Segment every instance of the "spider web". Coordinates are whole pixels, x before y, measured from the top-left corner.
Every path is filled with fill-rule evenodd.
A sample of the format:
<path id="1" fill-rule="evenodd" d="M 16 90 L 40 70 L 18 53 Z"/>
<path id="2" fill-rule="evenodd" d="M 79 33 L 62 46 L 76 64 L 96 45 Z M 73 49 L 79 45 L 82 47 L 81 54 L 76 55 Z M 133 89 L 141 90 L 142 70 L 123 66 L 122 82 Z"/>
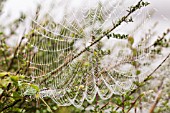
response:
<path id="1" fill-rule="evenodd" d="M 118 50 L 111 53 L 112 54 L 105 57 L 100 61 L 94 61 L 95 57 L 94 53 L 97 46 L 93 46 L 91 51 L 86 51 L 79 57 L 73 60 L 72 60 L 81 50 L 94 41 L 93 36 L 98 37 L 102 36 L 103 32 L 112 27 L 114 22 L 116 22 L 125 14 L 128 7 L 125 3 L 129 1 L 97 1 L 96 4 L 91 7 L 92 1 L 89 0 L 82 9 L 82 7 L 75 11 L 69 11 L 64 13 L 62 21 L 56 21 L 51 13 L 53 9 L 44 12 L 48 12 L 41 15 L 36 13 L 36 17 L 28 17 L 28 21 L 31 23 L 29 28 L 29 32 L 26 36 L 27 40 L 28 38 L 27 44 L 28 48 L 24 57 L 29 65 L 29 71 L 31 74 L 32 82 L 38 84 L 41 90 L 40 93 L 41 97 L 49 97 L 53 99 L 57 104 L 63 106 L 67 106 L 72 104 L 77 107 L 81 107 L 85 100 L 92 104 L 97 95 L 104 100 L 109 99 L 114 94 L 120 95 L 136 87 L 133 83 L 141 77 L 136 77 L 132 69 L 124 71 L 121 66 L 129 63 L 128 65 L 135 61 L 141 62 L 145 59 L 150 59 L 151 52 L 152 50 L 152 46 L 147 46 L 148 42 L 144 42 L 149 38 L 149 36 L 139 42 L 136 47 L 136 56 L 132 55 L 132 49 L 128 46 L 128 42 L 125 42 L 124 47 L 120 49 L 116 48 Z M 127 31 L 126 26 L 130 25 L 125 23 L 123 27 L 121 27 L 113 31 L 122 34 L 126 33 L 135 36 L 135 34 L 140 28 L 145 27 L 145 24 L 150 20 L 151 16 L 147 10 L 141 10 L 133 14 L 134 19 L 138 23 L 131 23 L 132 28 L 134 28 L 135 24 L 140 25 L 134 30 Z M 56 69 L 62 66 L 66 62 L 70 62 L 65 66 L 64 66 L 57 72 L 53 73 Z M 41 8 L 46 9 L 46 5 L 41 5 Z M 142 80 L 145 77 L 141 75 Z M 133 4 L 137 3 L 133 1 Z"/>

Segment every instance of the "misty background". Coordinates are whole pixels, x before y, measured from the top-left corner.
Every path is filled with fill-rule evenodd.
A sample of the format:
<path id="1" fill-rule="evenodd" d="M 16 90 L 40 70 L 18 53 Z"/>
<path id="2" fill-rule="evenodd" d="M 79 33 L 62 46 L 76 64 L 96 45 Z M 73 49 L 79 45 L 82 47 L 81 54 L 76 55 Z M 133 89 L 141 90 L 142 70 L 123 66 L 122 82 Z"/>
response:
<path id="1" fill-rule="evenodd" d="M 63 15 L 64 10 L 65 6 L 63 4 L 71 5 L 75 8 L 78 8 L 82 4 L 86 4 L 86 1 L 76 0 L 48 0 L 48 2 L 44 0 L 7 0 L 7 1 L 3 10 L 2 14 L 0 18 L 0 23 L 5 26 L 6 26 L 14 21 L 14 20 L 19 18 L 22 12 L 23 13 L 28 15 L 32 14 L 36 14 L 35 13 L 37 6 L 37 4 L 42 3 L 44 2 L 49 3 L 52 1 L 59 5 L 55 6 L 57 7 L 57 9 L 56 13 L 59 15 Z M 150 22 L 153 24 L 154 24 L 154 20 L 155 21 L 159 23 L 159 28 L 158 33 L 160 30 L 160 34 L 168 28 L 170 27 L 170 10 L 169 3 L 170 5 L 170 0 L 143 0 L 150 2 L 149 8 L 152 10 L 154 10 L 154 14 L 155 13 Z M 10 40 L 9 42 L 8 40 L 9 45 L 14 46 L 19 42 L 17 36 L 13 36 Z M 130 1 L 126 0 L 126 4 L 130 4 L 131 1 L 135 1 L 137 2 L 140 0 L 128 0 Z M 19 30 L 17 30 L 18 34 L 23 35 L 21 31 Z M 57 16 L 58 19 L 63 16 Z M 25 26 L 21 26 L 24 27 L 20 29 L 24 29 Z M 8 30 L 6 30 L 6 33 L 8 33 Z M 89 2 L 94 2 L 92 1 L 91 1 Z M 134 26 L 135 25 L 131 26 L 134 27 Z M 43 10 L 45 10 L 44 8 Z M 145 32 L 144 30 L 143 32 Z"/>
<path id="2" fill-rule="evenodd" d="M 5 14 L 10 12 L 12 17 L 18 17 L 19 13 L 21 12 L 25 12 L 31 9 L 35 8 L 35 7 L 39 0 L 7 0 L 7 2 L 5 6 L 6 7 L 4 11 L 4 15 L 7 15 Z M 170 0 L 144 0 L 149 2 L 151 3 L 151 7 L 157 10 L 157 18 L 161 19 L 163 15 L 164 16 L 168 19 L 170 19 Z M 69 0 L 71 1 L 63 0 L 56 0 L 56 2 L 61 2 L 61 1 L 65 2 L 69 2 L 70 3 L 72 1 L 74 1 L 76 5 L 77 2 L 77 6 L 78 5 L 83 1 L 79 0 Z M 47 0 L 49 1 L 51 0 Z M 137 1 L 139 0 L 135 0 Z"/>

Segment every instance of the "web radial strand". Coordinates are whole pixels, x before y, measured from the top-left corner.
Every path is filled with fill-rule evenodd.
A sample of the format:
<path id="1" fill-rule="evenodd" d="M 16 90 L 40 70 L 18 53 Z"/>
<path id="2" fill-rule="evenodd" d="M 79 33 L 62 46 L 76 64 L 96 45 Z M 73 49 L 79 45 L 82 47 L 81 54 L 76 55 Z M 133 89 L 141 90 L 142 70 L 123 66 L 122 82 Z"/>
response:
<path id="1" fill-rule="evenodd" d="M 65 13 L 60 21 L 56 20 L 51 12 L 56 10 L 48 11 L 48 10 L 44 12 L 48 12 L 43 16 L 36 15 L 39 17 L 34 18 L 28 17 L 29 21 L 31 21 L 31 26 L 28 27 L 30 31 L 26 36 L 27 40 L 28 38 L 27 44 L 29 47 L 25 55 L 25 59 L 29 65 L 29 72 L 31 75 L 33 81 L 38 84 L 41 90 L 40 93 L 41 97 L 50 97 L 55 102 L 59 105 L 64 106 L 73 105 L 80 108 L 85 100 L 91 103 L 96 99 L 96 95 L 105 100 L 110 98 L 114 94 L 120 95 L 126 92 L 135 88 L 133 82 L 137 80 L 135 72 L 132 71 L 135 70 L 133 63 L 135 62 L 144 63 L 144 59 L 150 60 L 149 59 L 152 54 L 151 52 L 153 45 L 148 45 L 150 43 L 146 41 L 151 37 L 149 32 L 146 37 L 141 35 L 143 34 L 138 35 L 140 31 L 151 26 L 147 24 L 151 18 L 151 14 L 146 10 L 141 9 L 141 11 L 138 11 L 131 16 L 134 18 L 134 23 L 124 23 L 118 28 L 114 30 L 114 33 L 129 34 L 135 38 L 137 36 L 145 37 L 137 43 L 136 42 L 132 45 L 129 45 L 129 41 L 125 42 L 122 48 L 115 48 L 115 44 L 112 48 L 113 52 L 111 55 L 106 55 L 100 62 L 95 61 L 94 49 L 96 49 L 96 46 L 94 46 L 82 54 L 77 58 L 72 61 L 72 60 L 77 54 L 80 47 L 84 48 L 91 43 L 93 36 L 97 38 L 104 34 L 103 32 L 113 27 L 113 26 L 120 18 L 126 14 L 127 7 L 127 1 L 119 0 L 94 1 L 88 0 L 88 3 L 83 5 L 84 7 L 77 8 L 78 10 L 69 11 L 65 11 Z M 61 66 L 66 62 L 70 62 L 55 73 L 52 72 L 57 69 Z M 88 42 L 83 42 L 81 46 L 75 46 L 79 41 L 81 42 L 85 40 Z M 148 73 L 148 69 L 145 73 L 139 74 L 139 78 L 144 78 L 144 74 Z M 136 0 L 130 1 L 131 5 L 136 4 Z M 123 66 L 128 65 L 129 69 L 123 70 Z M 142 71 L 146 69 L 145 67 L 138 67 Z M 106 50 L 105 45 L 101 50 Z M 46 6 L 42 5 L 45 11 Z M 134 55 L 133 53 L 134 48 L 136 53 Z M 110 39 L 112 41 L 118 41 Z M 101 41 L 101 43 L 106 44 Z M 45 81 L 42 83 L 43 79 Z M 111 37 L 114 39 L 115 37 Z M 106 38 L 103 39 L 107 40 Z"/>

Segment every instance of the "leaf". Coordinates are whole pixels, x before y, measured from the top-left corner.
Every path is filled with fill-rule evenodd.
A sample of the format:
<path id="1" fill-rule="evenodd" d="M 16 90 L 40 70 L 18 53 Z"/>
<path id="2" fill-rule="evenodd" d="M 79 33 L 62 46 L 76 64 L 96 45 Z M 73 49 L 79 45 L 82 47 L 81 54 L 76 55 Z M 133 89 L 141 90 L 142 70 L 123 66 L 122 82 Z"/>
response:
<path id="1" fill-rule="evenodd" d="M 53 106 L 52 108 L 53 110 L 57 110 L 57 106 Z"/>
<path id="2" fill-rule="evenodd" d="M 11 80 L 15 82 L 18 82 L 19 78 L 18 76 L 10 76 Z"/>
<path id="3" fill-rule="evenodd" d="M 19 99 L 21 96 L 19 91 L 13 93 L 13 98 L 17 99 L 15 98 Z"/>
<path id="4" fill-rule="evenodd" d="M 154 78 L 153 76 L 149 76 L 143 81 L 145 82 L 150 80 Z"/>
<path id="5" fill-rule="evenodd" d="M 95 51 L 94 50 L 94 54 L 96 57 L 98 53 Z"/>
<path id="6" fill-rule="evenodd" d="M 11 82 L 10 78 L 7 78 L 0 80 L 0 87 L 3 86 L 1 87 L 7 88 L 8 84 L 11 83 Z"/>
<path id="7" fill-rule="evenodd" d="M 87 67 L 91 64 L 89 62 L 85 62 L 84 65 L 85 66 Z"/>
<path id="8" fill-rule="evenodd" d="M 1 88 L 0 89 L 0 96 L 2 94 L 4 90 Z"/>
<path id="9" fill-rule="evenodd" d="M 137 86 L 140 86 L 140 83 L 137 81 L 132 82 Z"/>
<path id="10" fill-rule="evenodd" d="M 40 96 L 37 92 L 37 94 L 35 94 L 35 98 L 37 99 L 41 97 Z"/>
<path id="11" fill-rule="evenodd" d="M 1 72 L 3 73 L 0 73 L 0 78 L 1 78 L 8 75 L 10 73 L 5 72 Z"/>
<path id="12" fill-rule="evenodd" d="M 40 91 L 39 87 L 33 84 L 29 85 L 38 92 Z"/>
<path id="13" fill-rule="evenodd" d="M 34 86 L 32 87 L 32 85 L 29 86 L 26 88 L 26 91 L 24 92 L 24 95 L 32 95 L 32 96 L 34 95 L 37 94 L 37 92 Z M 34 87 L 34 88 L 33 87 Z"/>
<path id="14" fill-rule="evenodd" d="M 129 38 L 128 36 L 128 41 L 132 46 L 134 42 L 134 38 L 130 36 Z"/>
<path id="15" fill-rule="evenodd" d="M 132 51 L 133 52 L 133 56 L 137 56 L 137 50 L 133 48 Z"/>
<path id="16" fill-rule="evenodd" d="M 138 75 L 142 72 L 139 70 L 138 70 L 136 71 L 136 75 Z"/>
<path id="17" fill-rule="evenodd" d="M 19 77 L 20 79 L 24 79 L 26 77 L 24 75 L 20 75 Z"/>

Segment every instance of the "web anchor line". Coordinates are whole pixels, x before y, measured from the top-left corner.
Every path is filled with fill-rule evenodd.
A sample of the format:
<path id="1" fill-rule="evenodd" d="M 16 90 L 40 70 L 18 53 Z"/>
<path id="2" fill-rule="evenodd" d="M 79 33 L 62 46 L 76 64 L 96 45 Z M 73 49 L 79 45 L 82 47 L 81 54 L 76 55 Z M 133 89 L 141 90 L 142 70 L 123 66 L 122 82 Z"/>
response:
<path id="1" fill-rule="evenodd" d="M 121 44 L 120 43 L 116 43 L 111 50 L 108 54 L 101 56 L 103 58 L 98 61 L 95 60 L 101 57 L 98 55 L 100 51 L 95 54 L 96 45 L 101 43 L 102 44 L 101 50 L 105 52 L 105 44 L 100 40 L 108 38 L 113 32 L 119 34 L 124 33 L 124 25 L 121 25 L 125 22 L 128 23 L 131 16 L 136 19 L 140 12 L 134 13 L 143 6 L 144 7 L 142 0 L 136 4 L 132 5 L 127 12 L 121 9 L 126 9 L 123 0 L 119 2 L 114 2 L 114 6 L 111 2 L 99 3 L 94 7 L 90 9 L 84 10 L 78 10 L 77 13 L 72 12 L 67 15 L 67 11 L 65 15 L 64 14 L 63 20 L 57 23 L 53 17 L 48 11 L 43 19 L 41 16 L 36 19 L 29 18 L 31 21 L 31 27 L 29 28 L 31 31 L 29 35 L 27 35 L 28 40 L 27 45 L 30 47 L 26 54 L 31 61 L 26 61 L 31 65 L 29 66 L 31 77 L 33 78 L 32 81 L 39 86 L 40 90 L 40 97 L 50 97 L 57 105 L 67 106 L 72 104 L 77 107 L 81 107 L 85 99 L 91 104 L 97 96 L 104 100 L 110 98 L 113 94 L 117 95 L 121 95 L 127 91 L 134 89 L 135 85 L 132 81 L 136 81 L 136 75 L 131 69 L 134 66 L 133 61 L 139 62 L 145 58 L 144 55 L 148 54 L 147 58 L 151 53 L 149 52 L 153 49 L 149 47 L 142 48 L 145 46 L 145 42 L 141 42 L 142 47 L 132 47 L 133 45 L 129 43 L 129 40 L 119 40 L 123 38 L 118 39 L 115 35 L 111 37 L 118 42 L 121 41 L 126 42 Z M 123 65 L 131 65 L 129 70 L 121 70 Z M 115 29 L 119 27 L 123 26 L 123 29 Z M 120 16 L 124 13 L 122 12 L 126 12 L 124 16 Z M 107 7 L 103 7 L 104 3 Z M 117 51 L 113 51 L 119 47 Z M 135 50 L 135 54 L 134 55 L 133 50 Z M 106 47 L 106 52 L 108 50 Z M 109 58 L 109 63 L 108 60 L 108 56 Z M 129 38 L 128 36 L 125 38 Z M 32 54 L 34 57 L 32 58 Z M 114 54 L 113 56 L 112 51 Z"/>

